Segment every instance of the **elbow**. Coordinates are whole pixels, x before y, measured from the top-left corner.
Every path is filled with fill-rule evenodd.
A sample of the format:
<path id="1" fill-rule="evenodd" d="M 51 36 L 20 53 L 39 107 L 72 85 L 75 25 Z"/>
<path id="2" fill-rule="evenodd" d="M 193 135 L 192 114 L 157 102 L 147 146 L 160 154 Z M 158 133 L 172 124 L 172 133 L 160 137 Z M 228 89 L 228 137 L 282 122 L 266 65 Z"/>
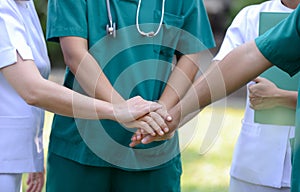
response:
<path id="1" fill-rule="evenodd" d="M 23 98 L 25 102 L 29 105 L 34 106 L 38 106 L 38 104 L 40 100 L 39 91 L 34 88 L 29 88 L 31 89 L 28 89 L 26 93 L 22 95 Z"/>
<path id="2" fill-rule="evenodd" d="M 46 84 L 43 82 L 46 80 L 42 79 L 41 78 L 40 82 L 36 83 L 34 83 L 34 85 L 27 86 L 27 87 L 26 91 L 21 94 L 21 96 L 28 105 L 37 106 L 35 107 L 40 107 L 41 104 L 43 99 L 45 99 L 47 95 L 44 94 L 49 94 L 47 88 Z"/>

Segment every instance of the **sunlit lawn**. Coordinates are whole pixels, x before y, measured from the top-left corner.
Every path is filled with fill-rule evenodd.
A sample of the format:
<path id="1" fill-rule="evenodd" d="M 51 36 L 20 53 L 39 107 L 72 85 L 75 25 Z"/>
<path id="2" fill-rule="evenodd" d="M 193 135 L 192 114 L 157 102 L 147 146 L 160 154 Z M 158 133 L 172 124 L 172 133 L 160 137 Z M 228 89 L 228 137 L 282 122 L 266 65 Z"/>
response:
<path id="1" fill-rule="evenodd" d="M 180 133 L 181 138 L 183 169 L 182 182 L 182 192 L 223 192 L 227 191 L 229 180 L 229 173 L 230 165 L 233 149 L 239 130 L 243 113 L 243 108 L 231 108 L 230 106 L 226 108 L 209 107 L 203 111 L 193 120 L 181 129 Z M 215 143 L 208 152 L 203 155 L 200 154 L 201 143 L 203 142 L 205 133 L 208 128 L 211 130 L 211 135 L 214 135 L 218 127 L 221 127 Z M 47 112 L 44 133 L 44 137 L 45 149 L 47 149 L 48 140 L 50 131 L 51 122 L 53 114 Z M 26 187 L 25 180 L 23 186 L 25 192 Z"/>

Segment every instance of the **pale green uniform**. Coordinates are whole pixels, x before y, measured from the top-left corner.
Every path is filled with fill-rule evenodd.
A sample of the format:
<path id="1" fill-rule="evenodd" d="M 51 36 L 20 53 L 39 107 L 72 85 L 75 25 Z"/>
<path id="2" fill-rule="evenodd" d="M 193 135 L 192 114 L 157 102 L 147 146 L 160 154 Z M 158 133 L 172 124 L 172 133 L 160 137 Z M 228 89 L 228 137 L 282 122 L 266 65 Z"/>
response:
<path id="1" fill-rule="evenodd" d="M 270 30 L 265 34 L 257 38 L 256 41 L 257 46 L 263 55 L 272 63 L 278 67 L 292 75 L 296 74 L 300 69 L 300 5 L 286 20 L 285 20 L 279 24 L 274 28 Z M 300 103 L 298 102 L 296 112 L 296 126 L 294 144 L 293 148 L 292 169 L 292 181 L 291 192 L 300 192 L 300 127 Z M 300 98 L 298 94 L 298 101 Z"/>
<path id="2" fill-rule="evenodd" d="M 88 39 L 90 52 L 100 64 L 105 74 L 118 92 L 126 99 L 138 95 L 148 100 L 158 100 L 172 71 L 171 63 L 174 55 L 190 54 L 214 47 L 214 42 L 207 16 L 202 0 L 166 0 L 163 25 L 157 36 L 150 38 L 144 37 L 139 34 L 136 27 L 136 13 L 138 5 L 138 0 L 110 0 L 113 21 L 117 24 L 117 38 L 106 36 L 106 26 L 109 22 L 107 15 L 106 0 L 49 0 L 47 31 L 47 39 L 51 41 L 57 41 L 60 36 L 75 36 Z M 109 167 L 113 170 L 124 171 L 128 173 L 118 180 L 130 179 L 130 174 L 143 173 L 139 176 L 145 183 L 135 182 L 136 178 L 131 178 L 135 185 L 144 186 L 142 191 L 180 191 L 179 187 L 181 171 L 181 166 L 177 136 L 167 142 L 157 142 L 147 145 L 139 145 L 134 149 L 127 147 L 133 133 L 114 121 L 106 120 L 96 121 L 77 119 L 55 115 L 50 138 L 48 168 L 47 188 L 48 192 L 60 190 L 59 185 L 69 186 L 84 180 L 85 175 L 79 175 L 78 179 L 66 179 L 82 173 L 74 164 L 71 176 L 63 174 L 70 171 L 67 164 L 79 163 L 87 167 L 92 166 L 91 172 L 103 174 L 106 180 L 99 179 L 97 182 L 102 184 L 97 188 L 94 183 L 92 191 L 114 191 L 110 186 L 109 178 L 113 175 L 121 173 L 109 173 L 104 171 Z M 141 31 L 156 31 L 162 12 L 162 0 L 143 0 L 141 6 L 139 20 Z M 64 85 L 72 89 L 84 93 L 67 67 Z M 135 191 L 132 183 L 113 181 L 119 185 L 119 191 Z M 152 175 L 155 181 L 152 185 L 146 175 Z M 65 179 L 59 184 L 59 175 Z M 140 187 L 135 186 L 138 192 Z M 172 173 L 173 177 L 167 174 Z M 116 180 L 113 176 L 111 179 Z M 149 185 L 145 186 L 148 181 Z"/>

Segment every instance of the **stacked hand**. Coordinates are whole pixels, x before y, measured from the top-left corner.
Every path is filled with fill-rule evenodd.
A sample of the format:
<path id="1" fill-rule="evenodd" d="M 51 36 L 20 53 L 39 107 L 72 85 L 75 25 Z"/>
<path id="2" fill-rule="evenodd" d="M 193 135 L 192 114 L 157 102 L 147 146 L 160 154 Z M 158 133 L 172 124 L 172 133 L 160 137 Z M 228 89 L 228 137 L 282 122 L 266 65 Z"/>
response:
<path id="1" fill-rule="evenodd" d="M 171 121 L 167 120 L 166 123 L 169 129 L 169 132 L 164 134 L 165 135 L 158 135 L 154 136 L 150 134 L 143 133 L 142 129 L 138 129 L 132 137 L 131 140 L 130 147 L 133 147 L 141 143 L 143 144 L 147 144 L 152 142 L 155 141 L 159 141 L 171 139 L 174 135 L 177 128 L 180 122 L 180 111 L 178 111 L 174 108 L 170 110 L 170 113 Z"/>
<path id="2" fill-rule="evenodd" d="M 141 134 L 149 134 L 153 136 L 159 135 L 162 136 L 169 131 L 169 129 L 165 121 L 171 121 L 172 119 L 168 113 L 166 109 L 164 109 L 162 105 L 155 102 L 145 100 L 138 96 L 130 99 L 123 103 L 114 105 L 114 114 L 118 122 L 124 125 L 129 128 L 139 128 Z"/>

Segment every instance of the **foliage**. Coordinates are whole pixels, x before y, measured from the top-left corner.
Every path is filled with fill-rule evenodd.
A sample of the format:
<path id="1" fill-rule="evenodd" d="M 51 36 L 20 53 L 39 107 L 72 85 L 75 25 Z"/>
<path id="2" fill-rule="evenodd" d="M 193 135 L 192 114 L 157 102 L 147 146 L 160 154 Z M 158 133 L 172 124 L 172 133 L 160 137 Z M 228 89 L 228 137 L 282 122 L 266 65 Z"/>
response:
<path id="1" fill-rule="evenodd" d="M 47 41 L 47 45 L 49 57 L 51 62 L 51 66 L 54 68 L 59 67 L 61 68 L 64 67 L 63 60 L 63 58 L 60 47 L 58 43 L 48 42 Z M 47 14 L 47 8 L 48 0 L 35 0 L 35 6 L 39 17 L 44 34 L 46 34 L 46 30 Z"/>
<path id="2" fill-rule="evenodd" d="M 232 20 L 239 11 L 244 7 L 252 4 L 257 4 L 265 1 L 267 0 L 232 0 L 232 4 L 230 14 L 230 20 Z"/>

